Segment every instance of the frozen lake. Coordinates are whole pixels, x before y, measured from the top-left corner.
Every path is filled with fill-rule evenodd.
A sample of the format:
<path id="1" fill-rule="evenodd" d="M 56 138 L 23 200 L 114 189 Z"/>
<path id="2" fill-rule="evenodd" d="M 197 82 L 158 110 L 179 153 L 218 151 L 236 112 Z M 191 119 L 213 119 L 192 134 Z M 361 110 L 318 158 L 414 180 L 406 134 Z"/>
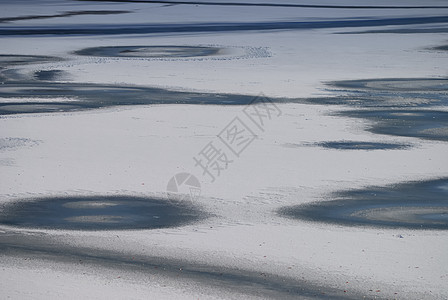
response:
<path id="1" fill-rule="evenodd" d="M 446 75 L 448 6 L 441 0 L 359 1 L 280 1 L 258 0 L 234 1 L 98 1 L 25 0 L 0 2 L 0 227 L 0 298 L 60 299 L 68 298 L 257 299 L 447 299 L 448 257 L 448 79 Z"/>

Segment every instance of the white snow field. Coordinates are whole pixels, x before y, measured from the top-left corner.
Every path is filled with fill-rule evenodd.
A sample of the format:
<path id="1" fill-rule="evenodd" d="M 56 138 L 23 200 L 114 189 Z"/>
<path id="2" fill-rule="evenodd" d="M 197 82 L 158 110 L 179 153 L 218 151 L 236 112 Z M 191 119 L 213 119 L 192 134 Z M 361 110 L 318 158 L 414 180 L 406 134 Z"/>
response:
<path id="1" fill-rule="evenodd" d="M 54 0 L 22 1 L 0 1 L 0 299 L 281 299 L 285 298 L 398 299 L 448 299 L 448 243 L 447 192 L 448 162 L 447 81 L 448 51 L 434 48 L 447 45 L 448 6 L 445 0 L 415 1 L 323 1 L 264 0 L 200 1 L 178 4 L 173 1 L 122 2 Z M 285 208 L 340 199 L 338 192 L 358 190 L 370 198 L 370 189 L 392 189 L 406 183 L 430 182 L 438 180 L 443 183 L 415 192 L 422 201 L 406 203 L 411 196 L 392 198 L 414 208 L 423 205 L 437 206 L 441 213 L 424 215 L 421 228 L 412 222 L 349 224 L 288 217 L 281 212 Z M 128 210 L 122 196 L 153 200 L 162 208 L 150 217 L 155 227 L 136 226 L 148 218 L 145 205 Z M 319 146 L 328 141 L 397 144 L 397 149 L 344 149 Z M 181 172 L 198 179 L 195 192 L 184 185 L 178 192 L 166 187 L 170 179 Z M 378 129 L 375 119 L 350 115 L 355 111 L 382 112 L 401 118 Z M 386 81 L 385 88 L 368 82 L 364 88 L 339 87 L 336 82 L 379 79 Z M 177 205 L 192 207 L 189 222 L 172 223 Z M 222 167 L 203 170 L 195 160 L 214 154 Z M 94 211 L 123 204 L 123 212 L 111 217 Z M 229 142 L 230 131 L 238 124 L 250 134 Z M 86 216 L 69 215 L 77 206 L 85 209 Z M 238 148 L 235 153 L 226 148 L 224 140 Z M 90 54 L 74 52 L 93 47 Z M 344 100 L 356 97 L 357 105 Z M 246 4 L 274 4 L 278 6 L 241 5 Z M 403 132 L 392 131 L 397 127 L 404 126 Z M 434 205 L 431 194 L 440 197 Z M 168 222 L 160 227 L 157 218 Z M 424 121 L 407 121 L 414 116 Z M 338 103 L 324 102 L 331 97 Z"/>

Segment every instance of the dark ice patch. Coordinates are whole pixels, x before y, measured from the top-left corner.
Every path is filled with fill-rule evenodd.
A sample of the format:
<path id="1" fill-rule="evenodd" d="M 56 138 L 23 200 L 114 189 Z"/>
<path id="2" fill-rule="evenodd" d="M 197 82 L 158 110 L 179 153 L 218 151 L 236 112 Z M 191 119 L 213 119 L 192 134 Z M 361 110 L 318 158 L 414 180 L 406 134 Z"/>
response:
<path id="1" fill-rule="evenodd" d="M 357 110 L 340 112 L 337 115 L 356 118 L 361 118 L 373 121 L 373 124 L 368 127 L 369 131 L 374 133 L 409 137 L 413 137 L 431 140 L 448 141 L 448 112 L 435 110 L 416 110 L 410 109 L 406 110 L 402 109 L 389 109 L 387 110 Z"/>
<path id="2" fill-rule="evenodd" d="M 53 62 L 62 61 L 63 59 L 56 57 L 51 56 L 29 55 L 25 55 L 5 54 L 0 54 L 0 68 L 4 68 L 12 66 L 43 63 L 48 63 Z"/>
<path id="3" fill-rule="evenodd" d="M 294 219 L 352 226 L 369 226 L 391 228 L 430 229 L 448 230 L 448 178 L 435 180 L 407 183 L 389 187 L 379 187 L 339 192 L 334 194 L 334 200 L 318 202 L 290 207 L 282 208 L 279 212 L 282 216 Z"/>
<path id="4" fill-rule="evenodd" d="M 69 77 L 68 73 L 62 70 L 40 70 L 35 72 L 34 73 L 34 77 L 36 80 L 45 81 L 50 81 L 65 80 L 69 78 Z"/>
<path id="5" fill-rule="evenodd" d="M 152 229 L 177 227 L 197 222 L 204 218 L 204 214 L 199 208 L 188 204 L 161 199 L 127 196 L 102 196 L 74 197 L 52 197 L 18 201 L 4 205 L 0 213 L 0 224 L 17 227 L 49 229 L 82 230 L 111 230 L 134 229 Z"/>
<path id="6" fill-rule="evenodd" d="M 218 47 L 194 46 L 118 46 L 112 47 L 97 47 L 87 48 L 73 52 L 78 55 L 89 56 L 114 57 L 143 58 L 188 58 L 195 57 L 214 56 L 218 54 L 222 49 Z"/>
<path id="7" fill-rule="evenodd" d="M 390 143 L 372 142 L 352 141 L 329 141 L 325 142 L 318 143 L 315 145 L 325 148 L 329 149 L 344 150 L 390 150 L 407 149 L 411 146 L 406 144 Z"/>
<path id="8" fill-rule="evenodd" d="M 66 112 L 108 107 L 115 106 L 161 104 L 192 104 L 215 105 L 245 105 L 251 103 L 255 98 L 254 96 L 225 94 L 185 92 L 173 91 L 159 88 L 119 85 L 95 84 L 70 83 L 35 81 L 9 81 L 0 86 L 0 97 L 9 98 L 37 98 L 44 99 L 63 98 L 70 99 L 65 102 L 55 101 L 21 102 L 17 101 L 4 103 L 0 103 L 0 115 L 5 115 L 29 113 Z"/>

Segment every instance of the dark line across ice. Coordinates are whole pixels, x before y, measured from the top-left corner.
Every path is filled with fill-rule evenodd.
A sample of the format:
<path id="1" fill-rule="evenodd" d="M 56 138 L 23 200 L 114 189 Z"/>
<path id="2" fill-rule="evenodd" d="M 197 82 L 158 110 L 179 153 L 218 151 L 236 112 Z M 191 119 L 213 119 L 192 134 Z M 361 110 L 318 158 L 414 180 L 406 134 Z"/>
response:
<path id="1" fill-rule="evenodd" d="M 425 9 L 444 8 L 448 8 L 448 6 L 430 6 L 426 5 L 416 6 L 394 6 L 372 5 L 332 5 L 310 4 L 303 4 L 281 3 L 260 3 L 238 2 L 223 2 L 201 1 L 164 1 L 142 0 L 78 0 L 76 1 L 91 2 L 116 2 L 143 3 L 156 4 L 189 5 L 201 5 L 224 6 L 235 6 L 270 7 L 304 8 L 318 8 L 341 9 Z"/>
<path id="2" fill-rule="evenodd" d="M 399 18 L 385 18 L 365 19 L 343 20 L 320 21 L 306 22 L 293 22 L 277 21 L 273 22 L 209 23 L 167 24 L 119 24 L 63 26 L 15 26 L 0 27 L 0 35 L 6 36 L 17 35 L 29 36 L 34 35 L 112 35 L 135 34 L 184 33 L 217 32 L 254 31 L 308 29 L 343 28 L 372 27 L 398 25 L 430 24 L 437 23 L 448 23 L 448 16 L 431 16 L 427 17 Z"/>

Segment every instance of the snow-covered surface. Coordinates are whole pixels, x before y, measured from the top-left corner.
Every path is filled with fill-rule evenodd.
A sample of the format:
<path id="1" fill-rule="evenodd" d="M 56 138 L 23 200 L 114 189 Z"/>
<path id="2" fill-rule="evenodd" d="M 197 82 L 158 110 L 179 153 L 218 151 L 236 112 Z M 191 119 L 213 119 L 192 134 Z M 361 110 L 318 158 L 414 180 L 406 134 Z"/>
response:
<path id="1" fill-rule="evenodd" d="M 79 112 L 4 116 L 0 120 L 0 138 L 21 138 L 40 142 L 32 147 L 24 146 L 11 151 L 0 151 L 0 202 L 6 203 L 25 198 L 56 195 L 164 195 L 168 180 L 178 172 L 190 172 L 201 180 L 202 196 L 194 200 L 213 216 L 203 222 L 173 229 L 87 232 L 22 229 L 13 229 L 24 235 L 44 233 L 45 238 L 57 244 L 115 251 L 127 255 L 142 255 L 182 259 L 194 263 L 236 268 L 299 278 L 372 297 L 408 299 L 446 299 L 448 275 L 448 233 L 444 231 L 418 231 L 406 229 L 357 228 L 304 222 L 282 218 L 275 211 L 281 207 L 325 199 L 333 191 L 448 176 L 448 143 L 366 133 L 367 121 L 333 116 L 332 113 L 346 109 L 342 106 L 326 106 L 288 103 L 278 105 L 283 115 L 271 120 L 253 143 L 212 183 L 194 163 L 193 158 L 236 116 L 241 116 L 244 106 L 160 105 L 117 107 Z M 339 80 L 374 78 L 435 78 L 447 76 L 447 53 L 425 50 L 430 47 L 447 44 L 444 33 L 404 34 L 337 34 L 364 28 L 330 29 L 206 33 L 93 36 L 1 36 L 0 54 L 48 55 L 62 57 L 68 60 L 41 65 L 33 64 L 18 67 L 21 72 L 28 73 L 47 68 L 67 71 L 73 82 L 143 85 L 185 91 L 199 91 L 296 98 L 330 95 L 324 82 Z M 82 298 L 243 298 L 240 289 L 232 292 L 169 277 L 152 275 L 149 279 L 137 272 L 40 259 L 15 257 L 0 253 L 0 297 L 17 299 Z M 129 10 L 135 12 L 128 14 L 41 19 L 0 23 L 2 29 L 12 26 L 54 26 L 74 24 L 137 24 L 331 20 L 349 18 L 407 17 L 445 15 L 448 9 L 404 10 L 358 10 L 176 5 L 34 1 L 32 5 L 12 1 L 1 5 L 1 17 L 59 13 L 72 10 Z M 222 58 L 186 59 L 125 59 L 74 56 L 73 51 L 88 47 L 121 45 L 210 45 L 233 49 L 237 52 Z M 411 143 L 414 147 L 410 149 L 383 151 L 336 151 L 305 145 L 329 140 L 352 140 Z M 263 55 L 244 55 L 245 49 L 263 49 Z M 422 1 L 396 1 L 395 5 L 419 5 Z M 389 1 L 362 1 L 371 5 L 388 5 Z M 425 1 L 425 5 L 444 5 L 445 1 Z M 4 226 L 0 234 L 7 235 L 12 229 Z M 359 1 L 337 1 L 342 5 Z M 0 98 L 1 103 L 14 101 Z M 409 25 L 423 28 L 429 25 Z M 299 147 L 285 147 L 289 143 Z M 335 1 L 318 1 L 323 4 Z"/>

